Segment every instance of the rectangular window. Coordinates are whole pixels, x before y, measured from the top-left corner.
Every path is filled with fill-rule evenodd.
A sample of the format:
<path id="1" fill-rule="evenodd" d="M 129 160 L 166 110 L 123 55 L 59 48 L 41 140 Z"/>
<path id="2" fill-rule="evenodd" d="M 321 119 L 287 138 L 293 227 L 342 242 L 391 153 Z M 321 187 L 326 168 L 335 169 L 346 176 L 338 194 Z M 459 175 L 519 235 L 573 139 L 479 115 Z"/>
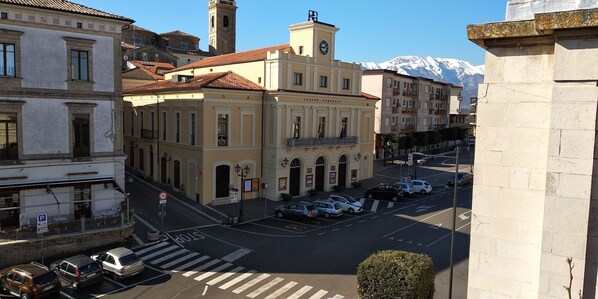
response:
<path id="1" fill-rule="evenodd" d="M 75 186 L 73 191 L 74 201 L 74 207 L 73 207 L 75 219 L 86 218 L 91 218 L 91 188 L 87 186 Z"/>
<path id="2" fill-rule="evenodd" d="M 320 84 L 319 86 L 323 88 L 326 88 L 327 86 L 327 76 L 320 76 Z"/>
<path id="3" fill-rule="evenodd" d="M 317 138 L 323 138 L 325 137 L 326 127 L 326 117 L 319 117 L 319 123 L 318 127 Z"/>
<path id="4" fill-rule="evenodd" d="M 144 128 L 144 113 L 142 110 L 139 114 L 140 118 L 140 128 L 141 134 L 143 134 Z"/>
<path id="5" fill-rule="evenodd" d="M 218 134 L 217 138 L 218 138 L 217 142 L 218 146 L 228 146 L 228 134 L 229 118 L 228 114 L 218 114 Z"/>
<path id="6" fill-rule="evenodd" d="M 3 19 L 8 19 L 8 13 L 6 12 L 1 12 L 1 16 L 0 18 Z"/>
<path id="7" fill-rule="evenodd" d="M 167 113 L 165 112 L 163 112 L 162 129 L 162 140 L 165 141 L 166 141 L 166 137 L 167 123 Z"/>
<path id="8" fill-rule="evenodd" d="M 346 78 L 343 78 L 343 86 L 342 88 L 347 90 L 350 89 L 350 79 Z"/>
<path id="9" fill-rule="evenodd" d="M 160 57 L 158 53 L 157 52 L 154 56 L 154 61 L 159 62 L 160 61 Z"/>
<path id="10" fill-rule="evenodd" d="M 390 118 L 389 117 L 385 117 L 384 121 L 385 119 L 385 126 L 389 126 L 390 124 Z"/>
<path id="11" fill-rule="evenodd" d="M 152 110 L 152 112 L 150 112 L 151 124 L 151 131 L 152 139 L 157 138 L 157 132 L 153 131 L 155 130 L 155 114 Z"/>
<path id="12" fill-rule="evenodd" d="M 130 136 L 134 136 L 135 119 L 134 115 L 134 111 L 131 111 L 130 116 L 131 125 L 130 130 Z"/>
<path id="13" fill-rule="evenodd" d="M 293 128 L 293 138 L 296 139 L 300 138 L 301 134 L 301 116 L 296 116 L 294 117 Z"/>
<path id="14" fill-rule="evenodd" d="M 393 81 L 393 79 L 391 78 L 386 78 L 386 82 L 385 87 L 390 87 L 388 88 L 392 87 Z"/>
<path id="15" fill-rule="evenodd" d="M 195 145 L 196 126 L 196 115 L 195 113 L 191 113 L 190 118 L 190 145 Z"/>
<path id="16" fill-rule="evenodd" d="M 348 131 L 348 117 L 342 117 L 341 120 L 341 127 L 340 136 L 338 137 L 342 138 L 347 137 Z"/>
<path id="17" fill-rule="evenodd" d="M 86 51 L 75 50 L 71 50 L 71 56 L 72 80 L 88 81 L 89 72 L 88 71 L 88 52 Z"/>
<path id="18" fill-rule="evenodd" d="M 17 114 L 0 113 L 0 160 L 14 160 L 18 159 L 18 145 L 17 122 Z"/>
<path id="19" fill-rule="evenodd" d="M 302 85 L 302 73 L 294 73 L 294 85 Z"/>
<path id="20" fill-rule="evenodd" d="M 142 52 L 142 60 L 147 61 L 149 56 L 148 57 L 148 53 L 146 52 Z"/>
<path id="21" fill-rule="evenodd" d="M 176 112 L 175 115 L 175 141 L 176 143 L 180 143 L 180 113 Z"/>
<path id="22" fill-rule="evenodd" d="M 139 46 L 143 46 L 144 44 L 144 42 L 142 36 L 136 36 L 138 35 L 134 36 L 134 45 Z"/>
<path id="23" fill-rule="evenodd" d="M 74 140 L 72 152 L 73 152 L 73 157 L 90 157 L 90 116 L 87 114 L 73 114 L 73 126 Z"/>
<path id="24" fill-rule="evenodd" d="M 0 43 L 0 76 L 6 76 L 15 77 L 16 72 L 15 71 L 15 44 Z"/>

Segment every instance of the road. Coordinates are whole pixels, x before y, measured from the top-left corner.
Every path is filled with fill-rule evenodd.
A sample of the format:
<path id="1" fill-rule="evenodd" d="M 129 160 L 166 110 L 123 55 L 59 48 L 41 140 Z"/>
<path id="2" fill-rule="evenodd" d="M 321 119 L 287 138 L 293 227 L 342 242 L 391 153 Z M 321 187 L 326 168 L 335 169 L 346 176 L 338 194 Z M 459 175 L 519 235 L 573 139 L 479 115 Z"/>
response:
<path id="1" fill-rule="evenodd" d="M 328 219 L 320 218 L 308 222 L 270 217 L 233 226 L 220 223 L 219 215 L 204 209 L 188 200 L 178 200 L 176 195 L 169 196 L 163 225 L 166 238 L 156 243 L 148 243 L 133 250 L 146 262 L 148 269 L 138 277 L 117 282 L 106 278 L 102 284 L 76 293 L 65 287 L 61 293 L 64 298 L 104 297 L 109 298 L 268 298 L 358 298 L 356 271 L 358 264 L 376 251 L 391 249 L 429 254 L 433 259 L 437 276 L 435 298 L 447 298 L 452 218 L 453 190 L 437 186 L 431 194 L 414 196 L 398 202 L 361 198 L 365 212 Z M 469 249 L 469 236 L 471 221 L 471 186 L 458 187 L 457 217 L 455 239 L 455 258 L 453 298 L 465 298 Z M 161 189 L 137 179 L 127 185 L 137 217 L 136 235 L 139 241 L 144 242 L 144 232 L 163 229 L 157 195 Z M 446 181 L 453 166 L 445 159 L 437 159 L 418 169 L 419 179 L 428 178 L 431 183 Z M 401 168 L 393 164 L 376 170 L 376 179 L 383 181 L 395 182 Z"/>

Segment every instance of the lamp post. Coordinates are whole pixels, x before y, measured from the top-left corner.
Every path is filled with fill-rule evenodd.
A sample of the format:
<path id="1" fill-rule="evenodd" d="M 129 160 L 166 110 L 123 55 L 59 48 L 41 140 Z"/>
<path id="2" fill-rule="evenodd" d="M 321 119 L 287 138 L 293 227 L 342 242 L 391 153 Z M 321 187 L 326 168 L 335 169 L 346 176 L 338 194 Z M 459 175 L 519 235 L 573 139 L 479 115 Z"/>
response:
<path id="1" fill-rule="evenodd" d="M 243 188 L 243 182 L 244 178 L 249 174 L 250 169 L 248 165 L 243 166 L 242 168 L 238 163 L 235 167 L 235 170 L 237 174 L 240 178 L 240 187 L 239 189 L 241 193 L 240 202 L 239 220 L 237 221 L 242 222 L 243 220 L 244 213 L 243 200 L 243 192 L 245 191 Z"/>

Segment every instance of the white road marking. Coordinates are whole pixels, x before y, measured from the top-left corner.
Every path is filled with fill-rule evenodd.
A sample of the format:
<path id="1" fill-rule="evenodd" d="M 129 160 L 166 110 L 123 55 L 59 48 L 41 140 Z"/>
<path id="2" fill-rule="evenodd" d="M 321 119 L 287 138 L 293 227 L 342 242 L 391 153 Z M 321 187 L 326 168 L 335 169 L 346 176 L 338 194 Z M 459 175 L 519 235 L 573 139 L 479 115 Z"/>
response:
<path id="1" fill-rule="evenodd" d="M 431 243 L 430 243 L 425 247 L 429 247 L 435 244 L 445 238 L 451 235 L 452 233 L 453 232 L 446 234 L 435 241 Z M 472 223 L 468 223 L 456 229 L 456 231 L 458 231 L 463 228 L 471 224 Z"/>
<path id="2" fill-rule="evenodd" d="M 350 227 L 354 224 L 348 224 L 344 227 Z"/>
<path id="3" fill-rule="evenodd" d="M 244 273 L 241 275 L 230 281 L 225 284 L 221 285 L 219 288 L 223 290 L 225 290 L 234 285 L 244 280 L 252 275 L 257 272 L 255 270 L 251 270 L 251 271 Z"/>
<path id="4" fill-rule="evenodd" d="M 342 299 L 345 297 L 337 294 L 333 297 L 329 299 Z"/>
<path id="5" fill-rule="evenodd" d="M 362 220 L 358 221 L 358 223 L 362 223 L 366 221 L 365 220 Z"/>
<path id="6" fill-rule="evenodd" d="M 266 299 L 275 299 L 292 288 L 298 284 L 297 282 L 291 281 L 284 286 L 280 288 L 265 298 Z"/>
<path id="7" fill-rule="evenodd" d="M 211 280 L 206 283 L 208 285 L 212 285 L 216 284 L 229 277 L 243 270 L 245 268 L 243 267 L 237 267 L 232 270 L 217 277 Z"/>
<path id="8" fill-rule="evenodd" d="M 309 299 L 320 299 L 328 293 L 328 291 L 323 290 L 319 290 L 316 294 L 312 295 Z"/>
<path id="9" fill-rule="evenodd" d="M 360 201 L 361 206 L 363 206 L 366 199 L 365 198 L 361 198 Z"/>
<path id="10" fill-rule="evenodd" d="M 159 248 L 165 246 L 169 244 L 168 242 L 162 242 L 157 244 L 156 244 L 138 251 L 136 251 L 134 252 L 138 255 L 141 255 L 145 253 L 154 249 Z"/>
<path id="11" fill-rule="evenodd" d="M 278 277 L 276 278 L 264 285 L 259 288 L 251 293 L 247 295 L 247 297 L 252 298 L 254 298 L 271 288 L 273 287 L 284 280 L 283 278 Z"/>
<path id="12" fill-rule="evenodd" d="M 394 206 L 394 202 L 388 202 L 388 206 L 386 207 L 390 208 L 393 208 Z"/>
<path id="13" fill-rule="evenodd" d="M 245 248 L 242 248 L 220 259 L 227 262 L 232 262 L 252 252 L 252 250 Z"/>
<path id="14" fill-rule="evenodd" d="M 379 204 L 379 200 L 375 200 L 370 210 L 373 212 L 376 212 Z"/>
<path id="15" fill-rule="evenodd" d="M 269 274 L 263 274 L 250 281 L 234 290 L 233 289 L 233 293 L 238 294 L 253 286 L 263 280 L 269 277 L 271 275 Z"/>
<path id="16" fill-rule="evenodd" d="M 291 295 L 292 296 L 287 297 L 287 299 L 297 299 L 299 298 L 313 288 L 313 287 L 306 285 Z"/>
<path id="17" fill-rule="evenodd" d="M 136 234 L 132 234 L 133 237 L 137 243 L 141 246 L 145 245 L 145 244 Z"/>
<path id="18" fill-rule="evenodd" d="M 147 255 L 139 257 L 143 260 L 147 260 L 159 255 L 163 254 L 170 251 L 177 249 L 181 248 L 180 247 L 173 245 L 172 246 L 165 248 Z"/>
<path id="19" fill-rule="evenodd" d="M 451 209 L 453 208 L 448 208 L 446 209 L 441 211 L 418 221 L 394 231 L 384 236 L 383 237 L 383 238 L 387 238 L 389 236 L 394 234 L 398 232 L 419 224 L 424 222 L 426 220 L 432 218 L 445 212 L 453 210 Z"/>
<path id="20" fill-rule="evenodd" d="M 170 262 L 161 266 L 162 269 L 166 269 L 175 265 L 179 263 L 188 260 L 200 254 L 196 252 L 193 252 L 188 255 L 182 257 L 176 260 Z"/>
<path id="21" fill-rule="evenodd" d="M 135 213 L 134 218 L 138 220 L 149 228 L 151 229 L 149 230 L 156 231 L 160 231 L 157 229 L 148 222 L 146 221 L 136 214 Z"/>
<path id="22" fill-rule="evenodd" d="M 202 294 L 202 296 L 205 296 L 207 292 L 208 288 L 208 286 L 206 285 Z"/>
<path id="23" fill-rule="evenodd" d="M 181 271 L 185 270 L 211 257 L 207 256 L 203 256 L 196 260 L 194 260 L 192 261 L 177 267 L 171 271 L 175 273 Z"/>
<path id="24" fill-rule="evenodd" d="M 208 278 L 233 265 L 230 263 L 226 263 L 210 271 L 206 272 L 201 275 L 194 278 L 195 281 L 200 281 L 204 279 Z"/>
<path id="25" fill-rule="evenodd" d="M 220 260 L 219 259 L 215 259 L 192 270 L 188 271 L 183 274 L 183 276 L 188 277 L 194 275 L 203 270 L 207 268 L 220 262 Z"/>
<path id="26" fill-rule="evenodd" d="M 155 260 L 151 261 L 151 263 L 156 265 L 161 263 L 176 256 L 181 255 L 185 253 L 188 253 L 189 251 L 185 249 L 181 250 L 179 250 Z"/>

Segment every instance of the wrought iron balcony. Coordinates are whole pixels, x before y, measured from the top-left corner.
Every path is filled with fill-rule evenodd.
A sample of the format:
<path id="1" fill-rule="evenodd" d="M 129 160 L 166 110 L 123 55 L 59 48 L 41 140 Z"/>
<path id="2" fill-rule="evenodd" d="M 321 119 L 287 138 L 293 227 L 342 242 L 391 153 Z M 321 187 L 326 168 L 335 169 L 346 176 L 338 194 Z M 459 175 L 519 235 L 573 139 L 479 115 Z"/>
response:
<path id="1" fill-rule="evenodd" d="M 357 139 L 356 135 L 351 137 L 346 137 L 342 138 L 338 137 L 330 138 L 287 138 L 287 147 L 311 147 L 330 146 L 353 145 L 357 144 Z"/>

